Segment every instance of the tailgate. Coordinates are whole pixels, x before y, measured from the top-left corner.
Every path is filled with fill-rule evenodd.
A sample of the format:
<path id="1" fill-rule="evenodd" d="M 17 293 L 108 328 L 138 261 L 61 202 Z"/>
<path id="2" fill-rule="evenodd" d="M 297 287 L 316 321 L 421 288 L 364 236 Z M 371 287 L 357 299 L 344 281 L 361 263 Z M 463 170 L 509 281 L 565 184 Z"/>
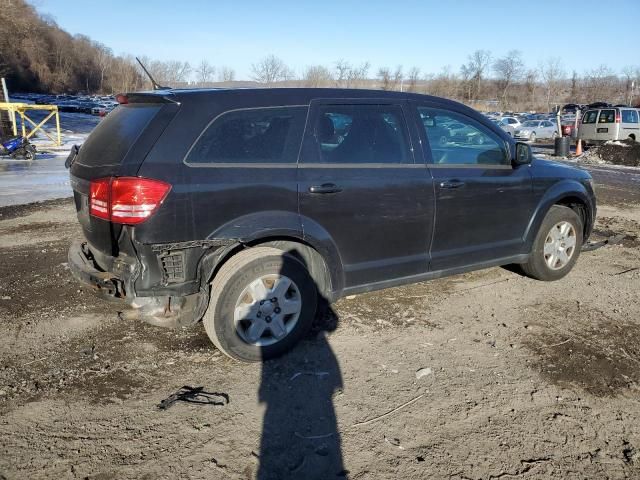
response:
<path id="1" fill-rule="evenodd" d="M 146 103 L 121 105 L 107 115 L 87 138 L 70 165 L 70 177 L 78 219 L 84 234 L 92 249 L 97 250 L 106 255 L 115 256 L 119 253 L 118 239 L 123 226 L 89 215 L 89 197 L 91 181 L 100 178 L 118 176 L 136 176 L 141 164 L 149 151 L 175 114 L 179 106 L 173 103 Z"/>

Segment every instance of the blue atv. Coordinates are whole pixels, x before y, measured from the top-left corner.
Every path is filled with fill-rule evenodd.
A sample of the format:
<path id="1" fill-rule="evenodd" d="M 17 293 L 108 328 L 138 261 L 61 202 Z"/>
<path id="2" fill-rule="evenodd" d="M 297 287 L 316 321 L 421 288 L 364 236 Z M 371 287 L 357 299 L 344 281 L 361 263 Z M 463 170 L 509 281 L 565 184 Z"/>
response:
<path id="1" fill-rule="evenodd" d="M 36 153 L 36 147 L 29 142 L 25 137 L 11 137 L 0 142 L 0 156 L 9 156 L 14 159 L 20 159 L 33 160 Z"/>

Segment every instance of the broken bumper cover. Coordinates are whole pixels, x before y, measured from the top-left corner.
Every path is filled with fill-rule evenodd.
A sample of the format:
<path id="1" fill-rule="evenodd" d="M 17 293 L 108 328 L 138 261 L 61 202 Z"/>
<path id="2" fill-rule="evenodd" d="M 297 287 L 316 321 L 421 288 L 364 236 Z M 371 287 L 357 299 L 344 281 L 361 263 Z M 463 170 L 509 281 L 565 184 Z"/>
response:
<path id="1" fill-rule="evenodd" d="M 95 293 L 104 298 L 109 299 L 118 299 L 127 300 L 123 281 L 110 272 L 106 272 L 99 269 L 86 242 L 74 241 L 69 249 L 68 258 L 68 264 L 73 276 L 81 282 L 91 287 Z"/>
<path id="2" fill-rule="evenodd" d="M 201 289 L 198 293 L 181 296 L 162 295 L 137 297 L 133 288 L 134 280 L 133 275 L 136 270 L 136 265 L 131 262 L 125 262 L 121 260 L 112 262 L 118 273 L 106 271 L 100 268 L 87 242 L 77 240 L 72 243 L 68 255 L 68 263 L 72 274 L 77 280 L 91 288 L 93 292 L 102 298 L 121 302 L 132 309 L 120 313 L 121 317 L 129 319 L 138 319 L 154 325 L 173 328 L 188 326 L 197 323 L 202 317 L 208 305 L 209 295 L 207 289 Z"/>

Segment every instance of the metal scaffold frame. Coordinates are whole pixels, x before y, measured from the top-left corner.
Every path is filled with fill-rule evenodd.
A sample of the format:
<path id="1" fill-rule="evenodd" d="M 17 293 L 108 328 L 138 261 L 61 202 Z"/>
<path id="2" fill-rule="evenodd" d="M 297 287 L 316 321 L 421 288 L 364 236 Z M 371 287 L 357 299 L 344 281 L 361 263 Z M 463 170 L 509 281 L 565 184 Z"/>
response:
<path id="1" fill-rule="evenodd" d="M 41 105 L 21 103 L 14 103 L 0 102 L 0 111 L 7 111 L 13 122 L 13 135 L 18 136 L 18 127 L 15 118 L 16 114 L 20 116 L 21 120 L 21 129 L 22 136 L 28 139 L 40 131 L 52 141 L 55 146 L 61 146 L 61 133 L 58 106 L 54 105 Z M 50 112 L 44 119 L 37 124 L 27 115 L 26 111 L 39 111 L 37 110 Z M 55 116 L 56 132 L 56 137 L 53 136 L 42 127 Z M 33 128 L 27 133 L 26 123 L 30 123 Z"/>

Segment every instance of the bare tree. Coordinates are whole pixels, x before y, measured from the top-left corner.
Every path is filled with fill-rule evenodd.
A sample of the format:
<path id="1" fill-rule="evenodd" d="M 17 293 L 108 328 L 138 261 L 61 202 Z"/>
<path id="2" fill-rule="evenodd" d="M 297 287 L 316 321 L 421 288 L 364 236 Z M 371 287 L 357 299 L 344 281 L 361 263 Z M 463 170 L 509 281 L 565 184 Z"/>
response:
<path id="1" fill-rule="evenodd" d="M 402 66 L 397 66 L 393 73 L 390 68 L 386 67 L 379 67 L 377 74 L 377 78 L 380 83 L 380 88 L 383 90 L 393 90 L 397 89 L 400 85 L 403 79 Z"/>
<path id="2" fill-rule="evenodd" d="M 111 49 L 102 44 L 95 42 L 94 47 L 96 51 L 96 60 L 98 65 L 100 69 L 100 76 L 99 89 L 102 93 L 104 90 L 104 83 L 105 75 L 108 69 L 112 64 L 113 53 Z"/>
<path id="3" fill-rule="evenodd" d="M 401 65 L 398 65 L 395 70 L 393 76 L 393 85 L 392 87 L 395 91 L 399 86 L 402 90 L 403 78 L 403 69 Z"/>
<path id="4" fill-rule="evenodd" d="M 409 71 L 407 75 L 408 84 L 407 87 L 407 91 L 412 92 L 417 92 L 417 84 L 419 80 L 420 73 L 420 69 L 416 67 L 412 67 Z"/>
<path id="5" fill-rule="evenodd" d="M 625 87 L 625 103 L 628 105 L 633 106 L 634 89 L 638 88 L 638 84 L 640 80 L 640 67 L 626 66 L 622 69 L 622 73 L 624 77 Z"/>
<path id="6" fill-rule="evenodd" d="M 529 105 L 532 106 L 535 104 L 536 93 L 538 84 L 538 80 L 539 72 L 535 69 L 528 69 L 524 76 L 524 80 L 527 97 Z"/>
<path id="7" fill-rule="evenodd" d="M 608 98 L 612 98 L 615 94 L 617 80 L 618 80 L 613 71 L 607 66 L 603 64 L 585 74 L 585 86 L 591 101 L 600 101 Z"/>
<path id="8" fill-rule="evenodd" d="M 265 57 L 257 63 L 252 65 L 252 77 L 255 81 L 269 85 L 271 85 L 278 81 L 288 80 L 294 77 L 292 70 L 279 58 L 274 55 L 270 55 Z"/>
<path id="9" fill-rule="evenodd" d="M 472 82 L 472 90 L 469 96 L 469 100 L 477 100 L 479 97 L 481 92 L 482 82 L 484 75 L 491 62 L 491 53 L 486 50 L 477 50 L 468 56 L 468 62 L 461 68 L 461 73 L 468 75 Z"/>
<path id="10" fill-rule="evenodd" d="M 366 83 L 367 79 L 368 71 L 370 67 L 370 62 L 365 62 L 358 67 L 354 66 L 350 67 L 347 73 L 346 80 L 346 88 L 355 88 L 362 87 Z"/>
<path id="11" fill-rule="evenodd" d="M 219 69 L 218 78 L 219 82 L 231 82 L 235 80 L 235 69 L 234 71 L 231 67 L 224 66 Z"/>
<path id="12" fill-rule="evenodd" d="M 346 83 L 350 72 L 352 68 L 350 64 L 343 59 L 339 59 L 341 60 L 336 61 L 335 67 L 336 73 L 335 78 L 335 82 L 337 87 L 344 87 Z"/>
<path id="13" fill-rule="evenodd" d="M 307 67 L 303 75 L 303 81 L 305 86 L 310 87 L 320 87 L 329 86 L 333 81 L 333 77 L 331 73 L 327 67 L 320 65 L 316 65 Z"/>
<path id="14" fill-rule="evenodd" d="M 502 104 L 505 108 L 508 106 L 508 91 L 514 81 L 519 80 L 524 70 L 524 63 L 521 57 L 521 52 L 517 50 L 511 50 L 503 57 L 496 60 L 493 65 L 493 69 L 497 76 L 497 84 L 500 91 L 500 95 Z"/>
<path id="15" fill-rule="evenodd" d="M 392 80 L 392 75 L 390 69 L 387 67 L 379 67 L 377 74 L 377 78 L 380 83 L 380 88 L 383 90 L 391 90 Z"/>
<path id="16" fill-rule="evenodd" d="M 443 67 L 442 71 L 431 80 L 428 88 L 429 92 L 434 95 L 452 99 L 455 98 L 460 84 L 458 77 L 451 71 L 451 67 L 448 65 Z"/>
<path id="17" fill-rule="evenodd" d="M 577 101 L 578 95 L 578 76 L 576 71 L 575 70 L 572 72 L 571 83 L 570 92 L 570 96 L 569 101 L 573 102 Z"/>
<path id="18" fill-rule="evenodd" d="M 167 77 L 166 79 L 169 85 L 175 85 L 186 82 L 192 70 L 189 62 L 184 62 L 177 60 L 172 60 L 165 62 L 165 69 Z"/>
<path id="19" fill-rule="evenodd" d="M 541 75 L 543 80 L 546 92 L 546 102 L 548 110 L 551 111 L 551 99 L 556 97 L 558 95 L 561 88 L 562 80 L 565 74 L 564 70 L 562 68 L 562 62 L 560 58 L 556 57 L 549 57 L 540 68 Z"/>
<path id="20" fill-rule="evenodd" d="M 214 77 L 215 71 L 215 67 L 211 66 L 208 61 L 203 59 L 198 65 L 195 70 L 196 78 L 197 82 L 202 85 L 212 82 Z"/>

